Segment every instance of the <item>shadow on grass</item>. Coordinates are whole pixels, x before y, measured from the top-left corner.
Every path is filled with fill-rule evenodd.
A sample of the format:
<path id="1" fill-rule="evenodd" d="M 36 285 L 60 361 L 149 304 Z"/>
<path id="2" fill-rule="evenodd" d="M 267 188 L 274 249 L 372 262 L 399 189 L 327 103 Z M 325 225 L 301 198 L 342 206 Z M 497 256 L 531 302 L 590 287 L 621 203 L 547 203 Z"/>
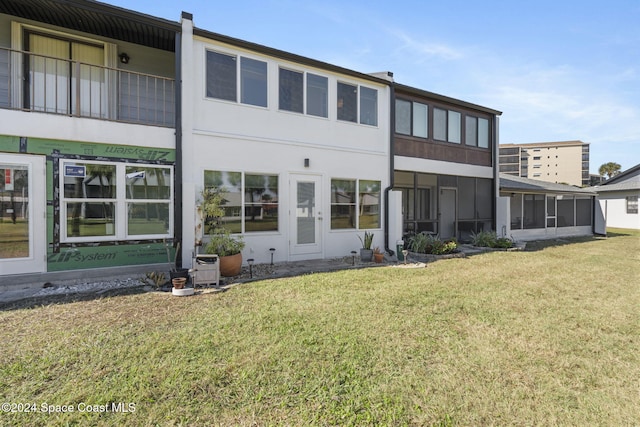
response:
<path id="1" fill-rule="evenodd" d="M 604 240 L 608 238 L 625 237 L 631 236 L 631 234 L 608 232 L 606 236 L 600 235 L 572 237 L 566 237 L 551 239 L 532 241 L 527 242 L 526 245 L 525 251 L 529 252 L 538 251 L 551 247 L 557 247 L 579 243 L 583 243 L 595 241 Z"/>
<path id="2" fill-rule="evenodd" d="M 113 289 L 70 294 L 46 295 L 33 297 L 7 302 L 0 302 L 0 311 L 28 309 L 55 304 L 64 304 L 108 298 L 129 295 L 142 294 L 150 291 L 143 286 L 137 286 L 135 287 L 117 288 Z"/>

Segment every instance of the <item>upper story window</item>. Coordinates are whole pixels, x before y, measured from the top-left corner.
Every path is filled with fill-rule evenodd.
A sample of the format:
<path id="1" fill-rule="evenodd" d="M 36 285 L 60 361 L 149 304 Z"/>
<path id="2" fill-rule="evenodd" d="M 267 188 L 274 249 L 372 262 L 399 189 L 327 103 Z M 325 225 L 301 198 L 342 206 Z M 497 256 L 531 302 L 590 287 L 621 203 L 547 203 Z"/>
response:
<path id="1" fill-rule="evenodd" d="M 434 128 L 434 139 L 444 141 L 455 143 L 461 143 L 461 113 L 449 110 L 445 110 L 438 108 L 434 108 L 433 126 Z"/>
<path id="2" fill-rule="evenodd" d="M 357 122 L 357 94 L 358 90 L 357 86 L 338 82 L 337 87 L 337 116 L 338 120 L 341 120 L 353 122 Z"/>
<path id="3" fill-rule="evenodd" d="M 360 86 L 360 93 L 358 90 L 358 86 L 340 82 L 337 82 L 337 119 L 357 123 L 359 118 L 359 123 L 373 126 L 377 126 L 378 107 L 377 106 L 377 90 L 362 86 Z M 358 99 L 360 108 L 358 115 Z"/>
<path id="4" fill-rule="evenodd" d="M 489 122 L 487 119 L 470 116 L 466 116 L 465 131 L 465 145 L 474 146 L 482 148 L 489 148 Z"/>
<path id="5" fill-rule="evenodd" d="M 207 51 L 206 60 L 206 97 L 238 102 L 238 61 L 236 56 L 211 51 Z M 267 107 L 267 62 L 244 57 L 240 57 L 240 102 L 246 104 Z"/>
<path id="6" fill-rule="evenodd" d="M 327 77 L 317 75 L 309 73 L 306 74 L 307 80 L 307 114 L 322 117 L 328 117 L 328 81 Z"/>
<path id="7" fill-rule="evenodd" d="M 328 79 L 322 76 L 279 68 L 279 110 L 304 113 L 305 97 L 305 93 L 304 88 L 306 88 L 306 114 L 322 117 L 328 117 Z M 306 74 L 306 87 L 304 82 L 305 74 Z"/>
<path id="8" fill-rule="evenodd" d="M 281 68 L 279 70 L 279 108 L 280 110 L 303 113 L 304 94 L 303 91 L 304 84 L 303 80 L 304 76 L 302 72 L 298 72 Z"/>
<path id="9" fill-rule="evenodd" d="M 402 134 L 425 138 L 428 138 L 428 106 L 420 103 L 397 99 L 396 104 L 395 124 L 396 128 L 395 131 Z"/>

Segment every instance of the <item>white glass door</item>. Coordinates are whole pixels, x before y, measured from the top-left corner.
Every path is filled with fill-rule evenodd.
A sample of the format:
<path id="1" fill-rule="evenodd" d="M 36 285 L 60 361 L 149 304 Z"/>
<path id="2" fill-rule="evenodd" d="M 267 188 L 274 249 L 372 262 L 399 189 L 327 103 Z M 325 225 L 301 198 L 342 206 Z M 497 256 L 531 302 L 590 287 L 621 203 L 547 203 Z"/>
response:
<path id="1" fill-rule="evenodd" d="M 45 186 L 44 161 L 43 157 L 7 154 L 0 154 L 0 172 L 2 176 L 0 187 L 0 275 L 44 272 L 45 268 L 46 229 L 45 224 Z"/>
<path id="2" fill-rule="evenodd" d="M 290 211 L 290 254 L 293 259 L 313 258 L 322 256 L 322 227 L 321 196 L 321 177 L 312 175 L 292 175 L 290 182 L 290 192 L 292 207 Z"/>

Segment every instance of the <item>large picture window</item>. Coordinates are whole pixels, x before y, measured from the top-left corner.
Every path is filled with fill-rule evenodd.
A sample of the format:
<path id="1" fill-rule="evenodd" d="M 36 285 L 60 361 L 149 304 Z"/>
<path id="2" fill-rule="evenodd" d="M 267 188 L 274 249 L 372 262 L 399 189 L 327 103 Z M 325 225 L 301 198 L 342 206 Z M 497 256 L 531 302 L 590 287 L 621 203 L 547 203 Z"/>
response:
<path id="1" fill-rule="evenodd" d="M 225 213 L 221 224 L 232 233 L 246 233 L 278 230 L 279 205 L 278 198 L 278 175 L 221 171 L 204 171 L 204 186 L 223 188 L 225 192 L 225 201 L 223 207 Z M 210 232 L 211 224 L 205 224 L 205 232 Z"/>
<path id="2" fill-rule="evenodd" d="M 332 179 L 331 184 L 331 229 L 372 229 L 380 227 L 380 195 L 381 185 L 380 181 L 361 180 Z"/>
<path id="3" fill-rule="evenodd" d="M 133 165 L 123 163 L 91 162 L 64 160 L 60 162 L 62 192 L 61 203 L 61 211 L 66 218 L 61 225 L 63 242 L 103 240 L 121 240 L 145 237 L 149 238 L 168 237 L 172 236 L 172 214 L 171 209 L 173 189 L 173 181 L 172 170 L 169 166 Z"/>

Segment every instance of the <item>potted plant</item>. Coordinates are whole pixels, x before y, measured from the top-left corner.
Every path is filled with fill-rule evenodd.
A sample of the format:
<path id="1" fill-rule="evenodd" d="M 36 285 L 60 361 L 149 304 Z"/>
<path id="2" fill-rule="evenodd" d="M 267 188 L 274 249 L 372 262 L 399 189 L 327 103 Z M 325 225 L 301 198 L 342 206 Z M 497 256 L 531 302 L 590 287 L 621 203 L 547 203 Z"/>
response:
<path id="1" fill-rule="evenodd" d="M 222 226 L 222 219 L 225 213 L 223 206 L 226 201 L 224 197 L 226 192 L 224 188 L 214 187 L 207 187 L 201 193 L 201 209 L 206 220 L 204 223 L 209 232 L 209 240 L 205 245 L 204 249 L 206 254 L 217 254 L 220 260 L 220 274 L 223 276 L 235 276 L 240 274 L 242 263 L 242 254 L 245 244 L 241 237 L 232 236 L 230 231 Z"/>
<path id="2" fill-rule="evenodd" d="M 375 262 L 378 263 L 382 263 L 384 259 L 384 253 L 379 247 L 375 247 L 373 250 L 373 257 Z"/>
<path id="3" fill-rule="evenodd" d="M 371 248 L 374 234 L 369 232 L 365 231 L 364 236 L 364 240 L 362 237 L 358 236 L 362 244 L 362 248 L 360 250 L 360 255 L 361 261 L 366 262 L 372 262 L 373 252 Z"/>
<path id="4" fill-rule="evenodd" d="M 177 259 L 180 249 L 180 242 L 177 242 L 175 246 L 175 251 L 174 256 L 172 261 L 171 256 L 171 244 L 165 241 L 164 242 L 165 248 L 167 256 L 169 267 L 169 275 L 171 280 L 178 278 L 183 278 L 188 279 L 188 269 L 183 268 L 177 269 Z"/>

